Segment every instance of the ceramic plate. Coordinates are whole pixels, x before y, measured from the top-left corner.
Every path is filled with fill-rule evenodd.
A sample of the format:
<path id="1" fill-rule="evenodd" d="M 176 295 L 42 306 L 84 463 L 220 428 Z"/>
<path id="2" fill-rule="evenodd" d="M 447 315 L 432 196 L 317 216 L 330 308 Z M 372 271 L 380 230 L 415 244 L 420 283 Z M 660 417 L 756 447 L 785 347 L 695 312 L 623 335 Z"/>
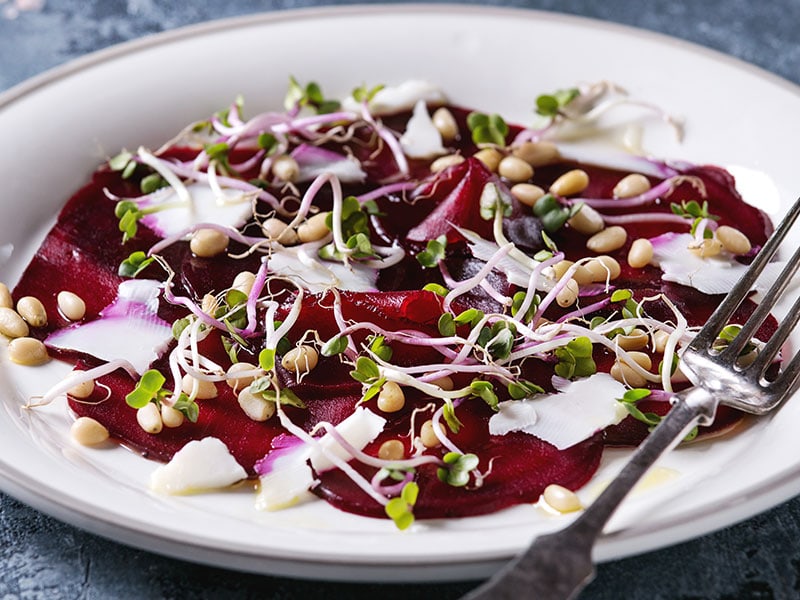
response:
<path id="1" fill-rule="evenodd" d="M 530 123 L 537 94 L 596 80 L 614 81 L 638 97 L 684 119 L 685 137 L 682 144 L 652 110 L 617 109 L 599 138 L 613 145 L 619 120 L 636 120 L 645 149 L 659 156 L 726 165 L 736 174 L 745 197 L 777 219 L 797 190 L 794 134 L 800 130 L 800 93 L 792 85 L 731 59 L 663 37 L 588 20 L 524 11 L 443 6 L 357 7 L 265 14 L 202 25 L 128 43 L 90 56 L 30 80 L 0 96 L 0 130 L 16 147 L 0 161 L 0 257 L 1 279 L 13 285 L 62 204 L 104 158 L 124 147 L 155 146 L 188 122 L 204 118 L 242 93 L 251 112 L 281 107 L 289 75 L 319 82 L 328 96 L 343 96 L 359 84 L 394 83 L 418 77 L 440 84 L 453 101 L 504 115 L 510 122 Z M 254 511 L 252 487 L 208 495 L 164 499 L 147 493 L 145 484 L 154 464 L 121 448 L 89 449 L 74 446 L 66 435 L 70 419 L 63 401 L 35 411 L 20 410 L 27 397 L 41 393 L 62 368 L 55 364 L 35 370 L 13 367 L 0 355 L 0 487 L 12 495 L 59 518 L 121 542 L 186 559 L 255 572 L 355 580 L 420 580 L 470 578 L 486 575 L 540 532 L 564 526 L 563 518 L 550 517 L 527 505 L 484 517 L 418 524 L 411 532 L 397 532 L 391 522 L 346 515 L 319 501 L 272 514 Z M 630 498 L 596 548 L 599 561 L 646 551 L 720 528 L 766 509 L 800 492 L 800 402 L 794 400 L 771 418 L 752 423 L 734 436 L 689 446 L 670 454 L 647 486 Z M 596 478 L 580 493 L 588 500 L 619 466 L 625 452 L 609 452 Z M 758 119 L 749 117 L 753 105 L 760 106 Z"/>

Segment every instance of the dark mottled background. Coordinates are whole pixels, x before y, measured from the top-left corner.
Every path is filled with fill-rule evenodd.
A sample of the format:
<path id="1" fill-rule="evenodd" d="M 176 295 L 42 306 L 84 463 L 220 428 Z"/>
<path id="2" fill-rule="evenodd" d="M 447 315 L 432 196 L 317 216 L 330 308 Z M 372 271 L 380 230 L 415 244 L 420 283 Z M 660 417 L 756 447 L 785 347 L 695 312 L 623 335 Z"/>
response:
<path id="1" fill-rule="evenodd" d="M 472 584 L 410 585 L 368 585 L 312 582 L 244 574 L 167 559 L 107 541 L 51 519 L 0 494 L 0 600 L 24 599 L 199 598 L 308 600 L 321 599 L 454 599 L 469 589 Z M 762 515 L 718 533 L 657 552 L 600 565 L 598 578 L 580 597 L 589 600 L 648 599 L 739 599 L 800 598 L 800 499 L 795 499 Z M 0 0 L 0 92 L 42 71 L 89 52 L 129 39 L 201 21 L 262 11 L 298 8 L 324 3 L 313 0 L 249 0 L 157 2 L 153 0 Z M 800 84 L 800 0 L 674 0 L 606 1 L 493 0 L 481 3 L 541 9 L 593 17 L 662 32 L 731 54 Z M 758 107 L 753 107 L 753 114 L 744 117 L 758 119 Z M 0 155 L 10 148 L 5 140 Z"/>

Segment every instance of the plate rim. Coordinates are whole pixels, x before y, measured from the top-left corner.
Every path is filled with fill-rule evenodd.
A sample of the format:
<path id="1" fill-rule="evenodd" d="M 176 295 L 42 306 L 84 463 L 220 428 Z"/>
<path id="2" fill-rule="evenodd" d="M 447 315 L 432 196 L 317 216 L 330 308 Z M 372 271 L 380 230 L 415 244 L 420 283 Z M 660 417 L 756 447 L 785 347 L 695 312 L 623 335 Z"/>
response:
<path id="1" fill-rule="evenodd" d="M 411 3 L 407 4 L 357 4 L 342 6 L 310 7 L 248 14 L 196 23 L 122 42 L 68 61 L 23 81 L 0 93 L 0 111 L 47 86 L 103 63 L 185 39 L 244 28 L 272 26 L 284 22 L 357 16 L 378 16 L 390 14 L 420 14 L 493 15 L 597 28 L 635 38 L 641 38 L 706 56 L 715 61 L 749 73 L 800 97 L 800 85 L 758 66 L 715 49 L 662 33 L 625 24 L 577 15 L 524 8 L 452 4 Z M 142 532 L 135 527 L 108 519 L 97 520 L 89 511 L 37 493 L 36 482 L 22 471 L 0 461 L 0 488 L 26 504 L 97 535 L 132 546 L 186 560 L 184 553 L 185 545 L 168 536 Z M 230 558 L 223 563 L 226 568 L 263 573 L 271 572 L 317 579 L 354 580 L 352 574 L 333 557 L 328 561 L 292 559 L 288 561 L 219 546 L 194 539 L 191 546 L 199 552 L 190 559 L 195 562 L 219 565 L 218 556 L 220 551 Z M 770 505 L 742 518 L 750 518 L 786 500 L 786 490 L 800 491 L 800 463 L 795 469 L 778 475 L 747 491 L 744 500 L 710 515 L 701 509 L 687 512 L 667 522 L 670 527 L 684 525 L 703 514 L 714 524 L 703 528 L 706 533 L 732 525 L 729 515 L 744 505 L 754 504 L 768 492 Z M 609 560 L 639 553 L 636 549 L 625 553 L 613 550 L 615 540 L 623 542 L 653 533 L 645 527 L 632 536 L 627 528 L 604 537 L 597 559 Z M 383 562 L 379 565 L 363 562 L 351 565 L 369 576 L 357 579 L 401 580 L 392 577 L 392 569 L 422 566 L 410 560 L 398 564 Z M 464 579 L 464 569 L 470 567 L 470 561 L 458 562 L 452 577 L 437 575 L 428 579 L 423 575 L 418 581 L 456 579 Z M 692 534 L 676 534 L 658 548 L 690 539 Z M 276 571 L 250 568 L 255 562 L 281 564 Z M 489 563 L 498 564 L 502 560 L 489 558 L 479 563 L 483 570 L 475 575 L 479 577 Z M 448 562 L 431 565 L 438 571 L 447 568 Z M 124 531 L 124 540 L 118 537 Z"/>

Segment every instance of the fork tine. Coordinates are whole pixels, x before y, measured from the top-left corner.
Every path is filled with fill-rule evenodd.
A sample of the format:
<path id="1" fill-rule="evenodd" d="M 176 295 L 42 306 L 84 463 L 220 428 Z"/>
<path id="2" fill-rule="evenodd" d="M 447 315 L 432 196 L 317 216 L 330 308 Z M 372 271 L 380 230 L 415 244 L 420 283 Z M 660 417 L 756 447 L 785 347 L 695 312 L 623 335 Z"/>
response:
<path id="1" fill-rule="evenodd" d="M 742 327 L 738 334 L 721 353 L 721 359 L 732 361 L 736 358 L 745 346 L 753 337 L 758 329 L 766 319 L 774 306 L 783 295 L 791 280 L 800 267 L 800 246 L 794 253 L 784 269 L 776 279 L 760 303 Z"/>
<path id="2" fill-rule="evenodd" d="M 757 357 L 747 369 L 748 372 L 752 372 L 753 376 L 760 378 L 781 349 L 789 335 L 800 320 L 800 297 L 798 296 L 789 312 L 771 337 L 765 345 L 759 352 Z"/>
<path id="3" fill-rule="evenodd" d="M 798 198 L 773 234 L 759 252 L 742 278 L 733 288 L 714 312 L 704 326 L 689 345 L 692 350 L 702 352 L 710 348 L 717 336 L 741 302 L 747 295 L 768 262 L 772 259 L 800 213 L 800 198 Z"/>

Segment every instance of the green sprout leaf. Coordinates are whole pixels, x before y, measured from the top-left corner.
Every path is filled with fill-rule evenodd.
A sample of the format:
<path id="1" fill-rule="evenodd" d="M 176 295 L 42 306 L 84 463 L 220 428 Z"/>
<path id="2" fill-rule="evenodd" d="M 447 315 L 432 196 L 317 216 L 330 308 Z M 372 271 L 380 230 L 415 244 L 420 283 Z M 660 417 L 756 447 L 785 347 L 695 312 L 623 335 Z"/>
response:
<path id="1" fill-rule="evenodd" d="M 385 362 L 389 362 L 391 360 L 393 353 L 392 348 L 386 344 L 384 336 L 380 335 L 368 337 L 369 346 L 368 346 L 370 351 L 376 356 Z"/>
<path id="2" fill-rule="evenodd" d="M 320 351 L 323 356 L 329 356 L 327 357 L 338 355 L 344 352 L 348 345 L 348 339 L 344 336 L 337 336 L 327 341 L 322 347 Z"/>
<path id="3" fill-rule="evenodd" d="M 118 274 L 123 277 L 127 277 L 134 278 L 145 269 L 154 261 L 154 257 L 148 257 L 143 251 L 135 251 L 121 263 L 118 269 Z"/>
<path id="4" fill-rule="evenodd" d="M 340 103 L 335 100 L 326 99 L 319 85 L 314 82 L 310 82 L 303 87 L 294 77 L 290 76 L 289 86 L 284 101 L 284 106 L 288 112 L 298 108 L 307 107 L 319 114 L 325 114 L 333 112 L 339 109 Z"/>
<path id="5" fill-rule="evenodd" d="M 436 283 L 429 283 L 423 286 L 422 290 L 434 293 L 441 297 L 445 297 L 450 291 L 444 286 L 440 284 Z"/>
<path id="6" fill-rule="evenodd" d="M 588 337 L 582 336 L 572 340 L 566 345 L 555 350 L 555 354 L 558 360 L 554 370 L 558 376 L 568 379 L 572 379 L 578 377 L 588 377 L 596 372 L 596 365 L 592 357 L 593 347 L 591 341 Z"/>
<path id="7" fill-rule="evenodd" d="M 561 113 L 562 109 L 580 95 L 578 88 L 570 88 L 557 91 L 551 94 L 542 94 L 536 98 L 536 112 L 540 115 L 547 117 L 556 117 Z"/>
<path id="8" fill-rule="evenodd" d="M 542 394 L 546 391 L 540 386 L 531 382 L 523 380 L 509 382 L 507 389 L 512 399 L 518 400 L 538 394 Z"/>
<path id="9" fill-rule="evenodd" d="M 126 401 L 129 406 L 138 409 L 143 407 L 152 401 L 158 401 L 160 392 L 162 391 L 162 387 L 166 380 L 164 376 L 157 370 L 152 369 L 145 372 L 142 376 L 132 392 L 126 395 Z"/>
<path id="10" fill-rule="evenodd" d="M 413 482 L 408 482 L 403 487 L 400 496 L 390 499 L 385 507 L 385 512 L 388 517 L 392 519 L 398 529 L 403 530 L 408 529 L 414 522 L 413 508 L 417 500 L 419 492 L 419 488 L 417 484 Z"/>
<path id="11" fill-rule="evenodd" d="M 426 249 L 419 252 L 416 257 L 417 261 L 425 268 L 432 268 L 437 266 L 441 260 L 445 259 L 445 252 L 447 243 L 447 239 L 445 235 L 442 235 L 433 240 L 429 240 L 426 245 Z"/>
<path id="12" fill-rule="evenodd" d="M 498 410 L 498 406 L 499 400 L 492 384 L 487 381 L 475 379 L 470 384 L 470 392 L 473 396 L 481 398 L 489 407 L 496 411 Z"/>
<path id="13" fill-rule="evenodd" d="M 372 359 L 365 356 L 360 356 L 356 361 L 355 369 L 350 372 L 350 376 L 354 379 L 364 384 L 371 384 L 376 382 L 380 377 L 380 371 L 376 363 Z"/>
<path id="14" fill-rule="evenodd" d="M 369 104 L 374 99 L 375 95 L 386 86 L 382 84 L 379 84 L 370 88 L 365 84 L 353 90 L 352 95 L 355 101 Z"/>
<path id="15" fill-rule="evenodd" d="M 499 209 L 505 217 L 511 216 L 512 206 L 509 200 L 500 191 L 496 184 L 492 183 L 487 183 L 483 189 L 479 201 L 479 212 L 481 217 L 485 220 L 492 220 Z"/>
<path id="16" fill-rule="evenodd" d="M 503 147 L 506 145 L 506 139 L 509 129 L 503 118 L 498 114 L 493 114 L 489 115 L 478 112 L 471 112 L 467 118 L 467 124 L 471 134 L 473 142 L 477 145 L 483 145 L 488 144 Z"/>
<path id="17" fill-rule="evenodd" d="M 442 415 L 451 432 L 457 434 L 460 430 L 463 424 L 457 417 L 455 413 L 455 407 L 451 398 L 445 398 Z"/>
<path id="18" fill-rule="evenodd" d="M 267 348 L 261 350 L 258 357 L 259 366 L 266 371 L 272 371 L 275 367 L 275 359 L 276 353 L 275 349 Z"/>
<path id="19" fill-rule="evenodd" d="M 196 423 L 199 415 L 199 407 L 197 403 L 189 398 L 186 394 L 181 393 L 177 400 L 172 407 L 182 413 L 191 423 Z"/>
<path id="20" fill-rule="evenodd" d="M 443 458 L 445 465 L 438 468 L 437 473 L 438 478 L 443 482 L 454 487 L 465 487 L 469 481 L 470 473 L 477 468 L 479 461 L 478 457 L 474 454 L 462 454 L 455 452 L 448 452 Z"/>

